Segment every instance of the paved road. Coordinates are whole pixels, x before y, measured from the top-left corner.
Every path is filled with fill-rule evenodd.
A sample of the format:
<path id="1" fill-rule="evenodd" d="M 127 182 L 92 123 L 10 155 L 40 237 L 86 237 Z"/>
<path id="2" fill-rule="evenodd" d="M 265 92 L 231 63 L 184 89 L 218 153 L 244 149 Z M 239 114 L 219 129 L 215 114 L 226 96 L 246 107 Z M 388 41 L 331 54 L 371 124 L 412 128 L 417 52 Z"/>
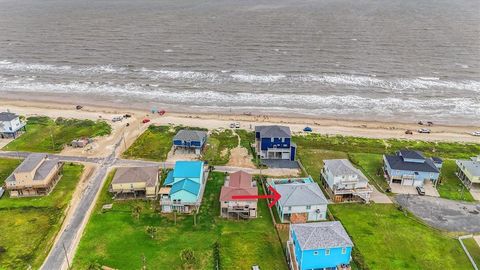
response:
<path id="1" fill-rule="evenodd" d="M 480 232 L 480 203 L 469 203 L 460 201 L 456 201 L 433 197 L 428 196 L 410 195 L 401 194 L 396 196 L 395 199 L 399 204 L 405 207 L 415 215 L 432 226 L 442 230 L 457 232 L 474 233 Z"/>
<path id="2" fill-rule="evenodd" d="M 103 186 L 104 180 L 109 169 L 116 161 L 115 152 L 120 142 L 119 140 L 114 148 L 115 150 L 106 158 L 100 161 L 100 166 L 95 172 L 90 179 L 87 187 L 84 191 L 77 205 L 72 205 L 73 214 L 64 229 L 60 234 L 41 268 L 44 270 L 56 270 L 67 269 L 68 265 L 67 260 L 68 255 L 68 262 L 71 263 L 79 241 L 89 217 L 89 211 L 93 208 L 96 196 Z M 86 159 L 82 157 L 72 158 L 70 161 L 80 161 Z M 70 157 L 60 156 L 61 161 L 62 160 L 70 159 Z M 89 162 L 94 160 L 86 158 Z"/>
<path id="3" fill-rule="evenodd" d="M 69 162 L 76 162 L 93 163 L 99 165 L 90 178 L 87 186 L 83 192 L 79 201 L 75 205 L 71 205 L 73 213 L 68 220 L 64 230 L 60 232 L 50 252 L 41 268 L 43 270 L 60 270 L 67 269 L 69 263 L 71 263 L 89 216 L 89 212 L 93 209 L 95 198 L 102 188 L 107 173 L 112 166 L 143 166 L 147 165 L 158 166 L 162 168 L 174 168 L 174 162 L 159 162 L 121 159 L 117 159 L 118 154 L 117 151 L 121 142 L 121 138 L 115 145 L 114 149 L 110 155 L 106 158 L 94 158 L 74 156 L 68 156 L 56 154 L 46 154 L 52 158 L 57 158 L 62 161 Z M 276 172 L 282 175 L 281 169 L 267 169 L 265 170 L 227 166 L 215 166 L 215 170 L 229 173 L 241 170 L 253 174 Z M 32 152 L 14 152 L 0 151 L 0 157 L 17 158 L 25 158 Z"/>
<path id="4" fill-rule="evenodd" d="M 69 162 L 79 162 L 94 163 L 99 164 L 105 159 L 101 158 L 92 158 L 86 157 L 72 156 L 68 156 L 56 154 L 54 154 L 44 153 L 50 158 L 57 158 L 62 161 Z M 18 152 L 0 151 L 0 157 L 15 158 L 25 158 L 30 154 L 32 154 L 32 152 Z"/>

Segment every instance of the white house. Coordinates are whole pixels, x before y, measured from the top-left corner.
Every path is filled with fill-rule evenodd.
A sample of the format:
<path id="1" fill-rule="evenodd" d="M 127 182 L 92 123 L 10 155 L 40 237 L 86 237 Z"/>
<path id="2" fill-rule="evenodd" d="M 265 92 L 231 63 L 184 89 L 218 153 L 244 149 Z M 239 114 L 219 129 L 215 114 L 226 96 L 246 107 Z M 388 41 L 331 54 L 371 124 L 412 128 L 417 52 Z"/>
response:
<path id="1" fill-rule="evenodd" d="M 473 186 L 480 187 L 480 155 L 467 160 L 456 160 L 457 167 L 457 171 L 456 173 L 459 178 L 464 184 L 470 190 Z"/>
<path id="2" fill-rule="evenodd" d="M 13 113 L 7 112 L 0 112 L 0 138 L 8 138 L 12 137 L 15 138 L 20 131 L 25 130 L 25 126 L 27 124 L 21 121 L 20 120 L 19 116 Z"/>
<path id="3" fill-rule="evenodd" d="M 323 160 L 324 165 L 321 174 L 325 186 L 329 194 L 335 202 L 341 202 L 347 200 L 361 199 L 368 203 L 373 190 L 368 184 L 368 180 L 362 172 L 351 164 L 349 160 L 344 159 Z"/>
<path id="4" fill-rule="evenodd" d="M 273 187 L 282 196 L 276 204 L 279 217 L 282 222 L 300 223 L 308 221 L 317 221 L 326 219 L 327 206 L 328 202 L 317 183 L 316 184 L 310 176 L 306 178 L 272 179 L 267 180 L 267 185 Z"/>

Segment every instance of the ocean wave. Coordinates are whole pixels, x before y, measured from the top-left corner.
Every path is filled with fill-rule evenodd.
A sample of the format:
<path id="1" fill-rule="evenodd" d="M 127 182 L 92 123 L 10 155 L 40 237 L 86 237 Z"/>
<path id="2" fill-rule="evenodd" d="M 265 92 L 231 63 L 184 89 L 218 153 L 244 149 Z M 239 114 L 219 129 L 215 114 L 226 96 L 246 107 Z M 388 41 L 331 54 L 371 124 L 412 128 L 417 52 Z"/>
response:
<path id="1" fill-rule="evenodd" d="M 438 118 L 448 118 L 469 119 L 474 122 L 479 122 L 480 116 L 480 100 L 476 98 L 428 98 L 422 99 L 414 98 L 392 97 L 381 98 L 352 95 L 330 95 L 292 94 L 252 93 L 241 92 L 237 93 L 209 91 L 170 90 L 150 85 L 140 85 L 132 83 L 120 85 L 115 85 L 98 82 L 74 82 L 53 84 L 19 79 L 13 80 L 0 77 L 0 90 L 9 91 L 34 92 L 44 92 L 64 94 L 89 94 L 97 96 L 120 98 L 130 101 L 160 102 L 165 104 L 209 107 L 218 106 L 223 110 L 227 107 L 238 108 L 242 107 L 257 108 L 261 110 L 271 110 L 277 108 L 302 112 L 307 115 L 313 112 L 331 115 L 355 115 L 369 117 L 383 116 L 393 118 L 397 115 L 419 115 Z"/>
<path id="2" fill-rule="evenodd" d="M 33 63 L 13 62 L 6 60 L 0 60 L 0 70 L 13 71 L 17 73 L 25 72 L 32 75 L 40 76 L 45 73 L 65 74 L 83 76 L 109 75 L 112 80 L 122 79 L 127 76 L 133 80 L 149 80 L 159 82 L 177 82 L 175 81 L 194 83 L 236 83 L 265 84 L 285 84 L 293 88 L 297 85 L 309 85 L 313 88 L 318 85 L 323 86 L 344 86 L 354 89 L 365 89 L 369 90 L 373 88 L 386 90 L 405 91 L 458 90 L 480 93 L 480 80 L 447 80 L 437 77 L 420 76 L 415 78 L 396 78 L 380 77 L 369 75 L 339 74 L 334 73 L 330 74 L 294 74 L 282 73 L 270 74 L 251 73 L 244 71 L 222 70 L 214 71 L 172 70 L 168 69 L 134 68 L 126 66 L 104 65 L 74 67 L 66 65 L 57 65 Z"/>

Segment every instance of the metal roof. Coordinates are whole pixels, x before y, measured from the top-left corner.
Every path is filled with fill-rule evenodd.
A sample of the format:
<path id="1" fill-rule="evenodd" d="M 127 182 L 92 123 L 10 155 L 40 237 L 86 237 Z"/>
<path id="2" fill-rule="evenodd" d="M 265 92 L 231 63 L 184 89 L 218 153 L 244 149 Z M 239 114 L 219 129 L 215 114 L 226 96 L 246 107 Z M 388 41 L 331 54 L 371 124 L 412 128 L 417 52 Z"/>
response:
<path id="1" fill-rule="evenodd" d="M 114 177 L 111 184 L 134 183 L 138 183 L 145 182 L 147 187 L 152 187 L 158 184 L 158 178 L 159 166 L 147 166 L 145 167 L 121 167 L 117 169 Z"/>
<path id="2" fill-rule="evenodd" d="M 175 164 L 173 175 L 174 178 L 202 178 L 202 174 L 204 163 L 201 161 L 177 161 Z"/>
<path id="3" fill-rule="evenodd" d="M 0 121 L 10 121 L 15 119 L 19 116 L 15 114 L 14 113 L 6 112 L 5 112 L 0 112 Z"/>
<path id="4" fill-rule="evenodd" d="M 281 196 L 281 197 L 278 203 L 283 207 L 288 206 L 320 205 L 324 205 L 328 204 L 328 202 L 317 183 L 295 183 L 282 184 L 278 184 L 274 187 Z"/>
<path id="5" fill-rule="evenodd" d="M 189 179 L 184 179 L 173 184 L 171 189 L 170 191 L 170 195 L 171 195 L 182 190 L 184 190 L 195 195 L 196 196 L 198 196 L 200 189 L 200 184 L 196 182 Z"/>
<path id="6" fill-rule="evenodd" d="M 353 243 L 342 225 L 339 221 L 333 221 L 329 222 L 321 222 L 297 224 L 290 224 L 291 228 L 294 232 L 302 250 L 312 250 L 332 248 L 347 247 L 353 247 Z"/>
<path id="7" fill-rule="evenodd" d="M 273 138 L 289 138 L 291 137 L 291 133 L 290 128 L 286 126 L 275 125 L 271 125 L 269 126 L 256 126 L 255 128 L 255 132 L 260 132 L 260 137 Z"/>
<path id="8" fill-rule="evenodd" d="M 196 141 L 203 142 L 207 136 L 207 132 L 203 131 L 191 130 L 181 130 L 177 132 L 178 133 L 174 136 L 173 140 L 190 141 Z"/>
<path id="9" fill-rule="evenodd" d="M 463 168 L 463 169 L 467 171 L 474 176 L 480 176 L 480 161 L 476 161 L 476 160 L 477 159 L 473 158 L 469 160 L 456 160 L 457 167 L 458 166 Z"/>
<path id="10" fill-rule="evenodd" d="M 368 182 L 368 181 L 364 174 L 358 169 L 353 166 L 349 160 L 345 159 L 333 159 L 329 160 L 324 160 L 325 168 L 326 166 L 331 173 L 335 176 L 348 175 L 357 175 L 360 182 Z"/>

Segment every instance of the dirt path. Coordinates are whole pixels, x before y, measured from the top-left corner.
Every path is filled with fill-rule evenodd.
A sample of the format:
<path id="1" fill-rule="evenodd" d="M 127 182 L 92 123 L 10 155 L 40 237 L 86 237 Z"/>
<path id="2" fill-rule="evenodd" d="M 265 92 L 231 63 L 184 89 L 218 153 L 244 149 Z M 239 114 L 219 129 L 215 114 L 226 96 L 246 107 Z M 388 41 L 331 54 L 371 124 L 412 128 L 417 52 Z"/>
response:
<path id="1" fill-rule="evenodd" d="M 253 157 L 248 153 L 248 150 L 241 146 L 241 139 L 239 135 L 235 133 L 238 139 L 238 142 L 237 147 L 230 150 L 230 158 L 228 164 L 227 162 L 227 166 L 243 167 L 248 168 L 256 168 L 252 160 Z"/>

